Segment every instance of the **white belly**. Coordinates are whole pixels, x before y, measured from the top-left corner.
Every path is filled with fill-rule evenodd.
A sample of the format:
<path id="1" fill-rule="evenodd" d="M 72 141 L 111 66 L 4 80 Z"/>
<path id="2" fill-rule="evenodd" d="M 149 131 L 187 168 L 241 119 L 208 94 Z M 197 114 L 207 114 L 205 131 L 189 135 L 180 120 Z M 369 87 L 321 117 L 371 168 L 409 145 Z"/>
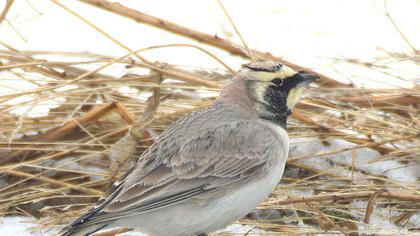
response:
<path id="1" fill-rule="evenodd" d="M 206 225 L 209 227 L 203 232 L 211 232 L 220 229 L 233 222 L 242 218 L 252 211 L 257 205 L 266 200 L 280 181 L 283 175 L 284 169 L 288 154 L 289 144 L 288 134 L 284 129 L 270 122 L 267 125 L 275 131 L 280 141 L 279 146 L 280 147 L 277 159 L 274 166 L 271 166 L 267 175 L 261 178 L 258 178 L 242 186 L 237 190 L 219 199 L 201 211 L 206 212 L 201 225 Z M 207 224 L 212 221 L 211 225 Z"/>
<path id="2" fill-rule="evenodd" d="M 220 218 L 216 223 L 215 228 L 210 230 L 211 231 L 216 230 L 244 217 L 245 215 L 249 213 L 259 204 L 268 198 L 270 194 L 274 189 L 280 181 L 283 174 L 284 168 L 284 162 L 279 162 L 277 166 L 273 167 L 270 172 L 267 176 L 256 181 L 251 182 L 238 190 L 223 198 L 218 200 L 215 204 L 216 207 L 212 209 L 219 209 L 210 213 L 212 213 L 210 217 Z M 223 214 L 220 214 L 220 209 L 223 209 Z"/>
<path id="3" fill-rule="evenodd" d="M 268 198 L 270 194 L 279 183 L 283 174 L 286 161 L 288 156 L 289 144 L 289 140 L 287 132 L 282 128 L 270 122 L 264 120 L 260 120 L 261 124 L 268 127 L 275 132 L 279 141 L 279 152 L 274 166 L 271 166 L 267 175 L 261 178 L 255 179 L 255 181 L 250 182 L 228 195 L 218 200 L 206 210 L 209 214 L 209 219 L 219 219 L 213 226 L 213 228 L 209 230 L 210 232 L 221 228 L 237 220 L 242 218 L 252 211 L 256 206 Z"/>

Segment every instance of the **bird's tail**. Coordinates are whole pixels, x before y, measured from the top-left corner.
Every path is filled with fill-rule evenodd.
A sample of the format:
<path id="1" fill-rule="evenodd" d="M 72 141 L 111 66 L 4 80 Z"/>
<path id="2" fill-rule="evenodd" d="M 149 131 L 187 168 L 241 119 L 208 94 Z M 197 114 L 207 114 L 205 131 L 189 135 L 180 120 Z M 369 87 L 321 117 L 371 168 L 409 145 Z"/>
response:
<path id="1" fill-rule="evenodd" d="M 110 225 L 109 223 L 98 223 L 100 224 L 85 225 L 81 225 L 73 226 L 69 225 L 63 228 L 58 232 L 58 236 L 90 236 L 99 231 L 104 229 L 108 229 Z"/>
<path id="2" fill-rule="evenodd" d="M 59 231 L 58 236 L 89 236 L 101 230 L 106 229 L 112 228 L 112 224 L 108 219 L 107 221 L 106 213 L 101 210 L 114 198 L 118 195 L 121 190 L 123 186 L 123 181 L 116 185 L 110 190 L 111 194 L 105 198 L 98 202 L 98 204 L 86 213 L 75 220 L 70 224 L 66 226 Z"/>

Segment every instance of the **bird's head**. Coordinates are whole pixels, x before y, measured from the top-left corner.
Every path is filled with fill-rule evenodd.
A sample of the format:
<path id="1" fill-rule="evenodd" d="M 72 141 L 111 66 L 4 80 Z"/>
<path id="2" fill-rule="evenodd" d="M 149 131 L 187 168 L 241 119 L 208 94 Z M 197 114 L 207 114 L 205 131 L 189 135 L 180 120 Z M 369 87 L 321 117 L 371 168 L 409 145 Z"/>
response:
<path id="1" fill-rule="evenodd" d="M 290 115 L 293 108 L 298 101 L 303 89 L 311 83 L 319 78 L 318 76 L 297 72 L 287 66 L 277 62 L 268 61 L 253 63 L 244 65 L 235 78 L 221 93 L 243 94 L 244 93 L 250 102 L 247 104 L 252 106 L 260 118 L 267 119 L 285 126 L 286 118 Z M 237 100 L 240 98 L 236 96 Z"/>

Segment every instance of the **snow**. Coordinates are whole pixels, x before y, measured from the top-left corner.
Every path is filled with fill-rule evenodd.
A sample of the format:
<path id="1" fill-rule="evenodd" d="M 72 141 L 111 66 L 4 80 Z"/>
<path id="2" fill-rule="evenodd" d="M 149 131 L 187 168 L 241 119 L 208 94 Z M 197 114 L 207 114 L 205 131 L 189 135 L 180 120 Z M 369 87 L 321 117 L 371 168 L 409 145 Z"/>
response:
<path id="1" fill-rule="evenodd" d="M 41 230 L 40 226 L 36 221 L 34 218 L 28 217 L 19 217 L 15 216 L 13 217 L 4 217 L 0 219 L 0 235 L 7 236 L 23 236 L 27 235 L 36 236 L 46 236 L 53 235 L 52 232 L 43 232 L 43 230 Z"/>
<path id="2" fill-rule="evenodd" d="M 364 170 L 373 174 L 382 174 L 388 177 L 389 179 L 401 182 L 414 183 L 420 178 L 420 167 L 418 164 L 406 165 L 408 164 L 403 164 L 394 160 L 389 160 L 387 161 L 377 162 L 373 163 L 360 165 L 358 168 Z"/>
<path id="3" fill-rule="evenodd" d="M 316 169 L 323 170 L 331 169 L 331 173 L 335 173 L 344 176 L 351 176 L 351 171 L 346 168 L 334 168 L 341 165 L 351 166 L 354 157 L 355 168 L 360 171 L 365 171 L 374 175 L 383 175 L 394 181 L 398 182 L 415 183 L 420 176 L 420 165 L 416 163 L 412 163 L 408 164 L 399 162 L 395 160 L 380 160 L 381 154 L 378 152 L 369 148 L 360 148 L 336 153 L 343 149 L 347 149 L 357 147 L 357 145 L 341 139 L 327 140 L 328 145 L 323 144 L 318 138 L 298 138 L 291 140 L 290 153 L 291 158 L 296 157 L 304 157 L 299 161 Z M 333 154 L 326 154 L 331 152 Z M 323 154 L 322 156 L 315 156 Z"/>
<path id="4" fill-rule="evenodd" d="M 356 174 L 352 178 L 360 184 L 365 183 L 370 183 L 365 174 L 360 176 L 359 172 L 363 171 L 370 175 L 384 175 L 390 180 L 401 184 L 402 187 L 404 183 L 415 183 L 420 176 L 420 166 L 416 163 L 403 164 L 395 160 L 381 160 L 381 154 L 374 150 L 367 148 L 346 151 L 337 153 L 337 151 L 358 146 L 354 144 L 340 139 L 327 140 L 327 145 L 317 138 L 299 138 L 291 140 L 290 158 L 304 156 L 304 158 L 299 161 L 313 168 L 320 170 L 331 170 L 331 173 L 335 173 L 342 176 L 351 176 L 351 172 L 348 167 L 352 165 L 353 157 L 355 162 Z M 350 208 L 350 214 L 358 216 L 358 222 L 359 233 L 369 235 L 373 234 L 390 235 L 406 235 L 410 231 L 396 225 L 391 221 L 391 217 L 398 217 L 402 213 L 391 208 L 377 207 L 371 217 L 371 220 L 369 225 L 363 223 L 364 216 L 367 204 L 367 201 L 353 201 Z M 406 225 L 408 227 L 415 227 L 419 226 L 420 212 L 411 217 Z M 303 192 L 294 190 L 288 190 L 289 193 L 296 194 L 300 196 L 306 195 L 306 191 Z M 321 156 L 313 157 L 318 154 L 325 154 Z M 339 168 L 340 165 L 345 165 L 345 168 Z M 326 154 L 330 152 L 334 154 Z"/>
<path id="5" fill-rule="evenodd" d="M 370 235 L 374 234 L 387 235 L 406 235 L 410 232 L 407 229 L 401 228 L 394 224 L 390 219 L 390 218 L 394 216 L 398 216 L 396 211 L 391 209 L 385 208 L 375 208 L 375 214 L 372 214 L 370 220 L 370 224 L 357 223 L 359 230 L 359 234 L 363 234 Z M 355 201 L 351 204 L 352 206 L 350 212 L 356 215 L 364 212 L 367 206 L 367 201 Z"/>
<path id="6" fill-rule="evenodd" d="M 253 226 L 247 225 L 235 224 L 233 224 L 229 226 L 222 230 L 218 231 L 219 233 L 223 233 L 240 234 L 246 234 L 250 235 L 261 234 L 263 231 Z"/>

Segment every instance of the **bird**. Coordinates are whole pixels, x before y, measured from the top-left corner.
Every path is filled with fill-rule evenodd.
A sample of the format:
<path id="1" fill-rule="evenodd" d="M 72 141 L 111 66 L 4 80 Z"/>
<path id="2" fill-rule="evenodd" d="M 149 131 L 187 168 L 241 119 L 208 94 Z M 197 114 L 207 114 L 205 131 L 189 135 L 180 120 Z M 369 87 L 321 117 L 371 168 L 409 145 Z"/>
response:
<path id="1" fill-rule="evenodd" d="M 261 61 L 243 65 L 236 75 L 222 88 L 220 94 L 211 105 L 176 121 L 165 130 L 148 149 L 141 154 L 136 163 L 121 180 L 114 184 L 109 194 L 93 208 L 62 229 L 59 236 L 92 235 L 101 230 L 119 227 L 128 227 L 151 236 L 202 236 L 223 228 L 247 215 L 260 203 L 267 199 L 282 178 L 289 149 L 289 139 L 287 131 L 287 120 L 305 87 L 319 78 L 315 75 L 298 72 L 287 66 L 275 61 Z"/>

